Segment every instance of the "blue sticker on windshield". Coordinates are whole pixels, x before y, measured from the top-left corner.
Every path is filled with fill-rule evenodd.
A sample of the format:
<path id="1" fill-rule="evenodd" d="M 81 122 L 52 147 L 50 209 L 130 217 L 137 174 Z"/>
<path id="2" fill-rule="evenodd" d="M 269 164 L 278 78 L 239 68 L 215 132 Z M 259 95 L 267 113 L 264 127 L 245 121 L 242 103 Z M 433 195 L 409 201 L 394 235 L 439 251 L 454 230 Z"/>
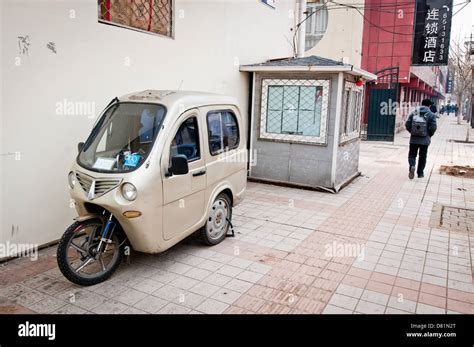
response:
<path id="1" fill-rule="evenodd" d="M 140 154 L 136 153 L 132 153 L 134 154 L 127 154 L 125 157 L 124 165 L 130 167 L 137 167 L 139 162 L 141 158 Z"/>

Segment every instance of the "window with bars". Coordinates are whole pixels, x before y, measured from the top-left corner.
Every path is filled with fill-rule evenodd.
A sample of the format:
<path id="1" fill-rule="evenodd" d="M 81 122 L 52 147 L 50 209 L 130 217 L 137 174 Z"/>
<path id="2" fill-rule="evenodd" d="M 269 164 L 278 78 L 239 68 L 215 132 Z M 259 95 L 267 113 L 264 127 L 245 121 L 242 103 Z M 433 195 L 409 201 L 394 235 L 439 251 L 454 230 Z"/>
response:
<path id="1" fill-rule="evenodd" d="M 291 142 L 317 143 L 322 144 L 326 144 L 326 128 L 328 113 L 329 80 L 285 80 L 263 79 L 262 84 L 261 114 L 260 125 L 260 138 Z"/>
<path id="2" fill-rule="evenodd" d="M 321 40 L 325 33 L 328 25 L 328 11 L 326 7 L 321 0 L 315 0 L 307 2 L 307 13 L 306 15 L 308 18 L 305 25 L 306 30 L 305 37 L 305 49 L 306 51 L 312 48 Z"/>
<path id="3" fill-rule="evenodd" d="M 341 142 L 347 141 L 360 136 L 360 127 L 362 108 L 362 103 L 363 87 L 359 87 L 353 82 L 345 81 L 342 115 L 341 116 Z"/>
<path id="4" fill-rule="evenodd" d="M 172 30 L 173 0 L 98 0 L 98 16 L 99 22 L 123 27 L 162 35 L 172 37 L 173 33 Z"/>

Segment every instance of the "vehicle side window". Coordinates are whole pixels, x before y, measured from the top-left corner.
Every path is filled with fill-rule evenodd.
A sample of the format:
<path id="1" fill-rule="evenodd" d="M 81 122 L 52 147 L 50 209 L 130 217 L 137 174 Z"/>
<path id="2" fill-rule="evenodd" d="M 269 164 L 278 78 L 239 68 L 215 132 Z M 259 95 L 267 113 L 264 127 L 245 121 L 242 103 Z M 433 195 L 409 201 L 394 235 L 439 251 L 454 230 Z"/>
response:
<path id="1" fill-rule="evenodd" d="M 207 120 L 209 139 L 209 146 L 211 155 L 216 155 L 224 151 L 230 150 L 238 147 L 239 143 L 239 130 L 236 116 L 230 111 L 215 111 L 207 113 Z"/>
<path id="2" fill-rule="evenodd" d="M 171 144 L 170 153 L 170 158 L 174 156 L 179 154 L 183 154 L 187 157 L 188 161 L 192 161 L 200 158 L 199 137 L 197 117 L 190 117 L 183 122 L 177 132 Z"/>

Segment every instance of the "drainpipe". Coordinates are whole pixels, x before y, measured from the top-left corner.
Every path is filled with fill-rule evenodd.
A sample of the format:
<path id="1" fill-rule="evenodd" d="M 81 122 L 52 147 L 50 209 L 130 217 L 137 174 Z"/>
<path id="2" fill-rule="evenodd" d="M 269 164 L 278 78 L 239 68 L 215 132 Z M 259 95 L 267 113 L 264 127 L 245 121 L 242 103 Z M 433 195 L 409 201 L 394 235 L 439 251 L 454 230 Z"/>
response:
<path id="1" fill-rule="evenodd" d="M 298 23 L 302 23 L 299 26 L 297 38 L 297 57 L 304 57 L 305 55 L 305 32 L 306 22 L 307 21 L 303 22 L 305 19 L 307 15 L 306 10 L 307 12 L 307 1 L 305 0 L 299 0 L 297 1 L 298 13 L 297 17 Z"/>
<path id="2" fill-rule="evenodd" d="M 339 72 L 338 76 L 337 85 L 336 107 L 334 117 L 334 132 L 332 153 L 331 176 L 331 188 L 336 188 L 337 162 L 338 151 L 339 147 L 340 133 L 340 128 L 342 113 L 343 86 L 344 84 L 344 76 L 343 72 Z"/>

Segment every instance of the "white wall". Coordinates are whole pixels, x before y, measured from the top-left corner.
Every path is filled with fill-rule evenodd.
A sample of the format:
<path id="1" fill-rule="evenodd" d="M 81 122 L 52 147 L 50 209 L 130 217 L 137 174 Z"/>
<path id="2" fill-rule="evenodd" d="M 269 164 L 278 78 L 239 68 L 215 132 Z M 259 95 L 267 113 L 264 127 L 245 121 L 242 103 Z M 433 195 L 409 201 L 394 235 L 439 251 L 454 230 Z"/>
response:
<path id="1" fill-rule="evenodd" d="M 239 64 L 253 63 L 276 57 L 284 57 L 292 54 L 292 48 L 288 42 L 294 22 L 289 14 L 295 5 L 294 1 L 278 1 L 276 11 L 256 0 L 238 1 L 180 1 L 176 1 L 175 10 L 184 10 L 184 18 L 175 17 L 175 40 L 97 23 L 97 1 L 35 1 L 3 0 L 1 23 L 1 98 L 1 153 L 21 151 L 21 160 L 15 160 L 14 156 L 1 156 L 1 227 L 0 242 L 36 243 L 43 244 L 59 238 L 76 213 L 69 207 L 67 173 L 76 153 L 76 144 L 86 138 L 94 122 L 88 115 L 62 115 L 56 113 L 56 103 L 65 101 L 94 103 L 96 117 L 112 98 L 133 91 L 148 89 L 176 89 L 183 80 L 181 89 L 207 91 L 232 95 L 239 99 L 243 111 L 247 113 L 248 93 L 248 75 L 239 72 Z M 31 44 L 28 55 L 20 55 L 17 36 L 29 35 Z M 50 40 L 56 43 L 57 55 L 45 47 Z M 14 65 L 17 57 L 21 57 L 21 66 Z M 71 10 L 75 11 L 75 18 L 70 18 Z"/>
<path id="2" fill-rule="evenodd" d="M 336 60 L 341 61 L 344 57 L 348 57 L 348 63 L 360 68 L 361 62 L 362 45 L 363 23 L 363 18 L 356 10 L 352 9 L 342 8 L 328 11 L 328 26 L 325 34 L 321 40 L 311 49 L 305 53 L 306 56 L 317 55 Z M 356 0 L 342 0 L 338 3 L 349 5 L 359 5 L 364 1 Z M 363 13 L 363 9 L 359 10 Z M 329 8 L 331 8 L 331 3 Z"/>

